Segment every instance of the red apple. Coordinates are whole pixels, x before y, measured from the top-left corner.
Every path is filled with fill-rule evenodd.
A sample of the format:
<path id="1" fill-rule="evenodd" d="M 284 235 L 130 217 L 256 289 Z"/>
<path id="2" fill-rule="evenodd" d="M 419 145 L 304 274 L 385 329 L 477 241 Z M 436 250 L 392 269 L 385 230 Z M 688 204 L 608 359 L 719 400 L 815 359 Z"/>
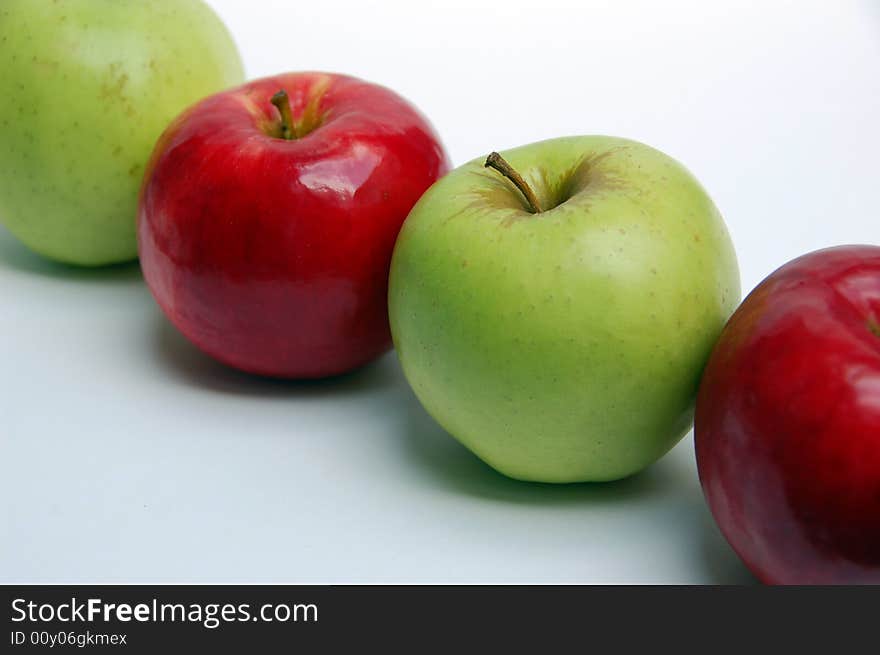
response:
<path id="1" fill-rule="evenodd" d="M 698 395 L 695 424 L 697 462 L 705 497 L 722 532 L 749 569 L 763 582 L 787 584 L 847 583 L 880 583 L 880 246 L 845 246 L 818 251 L 792 261 L 769 276 L 748 297 L 727 324 L 707 366 Z"/>
<path id="2" fill-rule="evenodd" d="M 450 168 L 447 157 L 428 121 L 411 105 L 390 90 L 351 77 L 320 73 L 293 73 L 258 80 L 202 100 L 179 116 L 159 139 L 147 168 L 139 205 L 138 234 L 141 265 L 150 290 L 171 322 L 200 349 L 226 364 L 256 374 L 307 379 L 338 374 L 363 365 L 391 347 L 387 311 L 387 277 L 393 247 L 403 220 L 424 191 Z"/>

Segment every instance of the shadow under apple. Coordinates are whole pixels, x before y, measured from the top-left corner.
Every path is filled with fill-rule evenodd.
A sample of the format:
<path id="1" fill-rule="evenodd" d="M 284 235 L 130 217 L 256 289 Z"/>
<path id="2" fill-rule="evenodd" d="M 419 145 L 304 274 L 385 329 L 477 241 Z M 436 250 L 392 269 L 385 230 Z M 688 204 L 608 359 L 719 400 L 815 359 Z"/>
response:
<path id="1" fill-rule="evenodd" d="M 163 369 L 177 380 L 192 386 L 215 392 L 266 397 L 305 396 L 319 397 L 334 394 L 352 394 L 373 391 L 395 384 L 396 366 L 392 353 L 386 354 L 374 361 L 354 371 L 334 377 L 312 380 L 291 380 L 268 378 L 250 374 L 229 367 L 213 359 L 189 342 L 156 308 L 155 348 L 156 358 Z"/>
<path id="2" fill-rule="evenodd" d="M 702 538 L 700 543 L 702 564 L 706 571 L 707 576 L 717 584 L 732 585 L 756 585 L 760 582 L 755 578 L 738 557 L 733 549 L 727 542 L 714 522 L 708 509 L 704 506 L 699 518 L 698 527 Z"/>
<path id="3" fill-rule="evenodd" d="M 686 529 L 690 533 L 683 539 L 701 573 L 700 578 L 715 584 L 756 584 L 755 580 L 720 534 L 705 505 L 698 483 L 669 458 L 664 458 L 641 473 L 619 481 L 599 483 L 549 484 L 517 481 L 500 474 L 478 458 L 443 430 L 423 409 L 408 387 L 399 405 L 403 427 L 400 431 L 399 438 L 404 463 L 418 471 L 420 479 L 433 486 L 448 492 L 526 506 L 546 506 L 566 504 L 600 504 L 618 506 L 621 512 L 628 511 L 627 506 L 661 499 L 675 514 L 685 518 L 669 529 Z"/>
<path id="4" fill-rule="evenodd" d="M 615 482 L 556 484 L 518 481 L 503 475 L 486 464 L 443 430 L 423 409 L 411 391 L 407 390 L 410 400 L 405 407 L 406 428 L 401 436 L 401 443 L 407 462 L 421 471 L 435 486 L 470 495 L 523 504 L 544 504 L 590 502 L 621 502 L 659 494 L 674 493 L 679 482 L 673 470 L 661 462 L 636 475 Z"/>
<path id="5" fill-rule="evenodd" d="M 0 225 L 0 269 L 5 269 L 11 272 L 69 281 L 102 283 L 113 282 L 127 282 L 142 278 L 138 261 L 98 267 L 84 267 L 65 264 L 47 259 L 31 251 Z"/>

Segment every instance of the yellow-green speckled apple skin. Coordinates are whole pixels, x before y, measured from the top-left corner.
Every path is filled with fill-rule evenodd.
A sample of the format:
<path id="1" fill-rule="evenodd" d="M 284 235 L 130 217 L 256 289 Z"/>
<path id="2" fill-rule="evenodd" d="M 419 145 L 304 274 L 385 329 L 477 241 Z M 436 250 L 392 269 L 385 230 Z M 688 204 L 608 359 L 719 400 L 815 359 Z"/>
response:
<path id="1" fill-rule="evenodd" d="M 155 141 L 169 122 L 185 108 L 203 96 L 242 82 L 244 73 L 238 52 L 224 24 L 202 0 L 1 0 L 0 5 L 0 221 L 29 248 L 49 258 L 78 265 L 103 265 L 136 258 L 136 203 L 143 172 Z"/>
<path id="2" fill-rule="evenodd" d="M 484 158 L 467 163 L 433 185 L 419 201 L 404 224 L 394 252 L 390 274 L 389 309 L 394 342 L 406 376 L 424 407 L 445 429 L 491 466 L 514 479 L 548 482 L 605 481 L 635 474 L 663 455 L 690 429 L 699 377 L 716 339 L 740 299 L 739 273 L 732 243 L 718 209 L 694 177 L 677 161 L 643 144 L 617 138 L 586 136 L 544 141 L 501 153 L 533 187 L 543 207 L 553 207 L 537 215 L 527 211 L 522 195 L 495 171 L 483 167 Z"/>

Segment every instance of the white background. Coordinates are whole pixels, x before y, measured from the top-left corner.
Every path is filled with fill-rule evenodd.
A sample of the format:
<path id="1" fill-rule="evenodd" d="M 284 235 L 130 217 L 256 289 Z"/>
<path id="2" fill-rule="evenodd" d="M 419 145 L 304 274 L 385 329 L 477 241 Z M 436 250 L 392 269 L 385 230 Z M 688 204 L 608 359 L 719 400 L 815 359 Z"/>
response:
<path id="1" fill-rule="evenodd" d="M 393 355 L 345 379 L 309 384 L 260 381 L 222 368 L 195 351 L 165 323 L 134 266 L 91 272 L 49 265 L 26 251 L 0 230 L 0 581 L 473 582 L 749 582 L 751 578 L 714 528 L 698 487 L 690 436 L 649 471 L 623 483 L 556 487 L 512 482 L 492 472 L 441 431 L 422 411 L 403 379 Z M 564 134 L 605 133 L 640 139 L 680 159 L 699 177 L 725 215 L 740 257 L 744 291 L 791 257 L 831 244 L 878 241 L 880 176 L 880 2 L 858 2 L 463 2 L 213 1 L 237 40 L 250 77 L 301 69 L 342 71 L 387 85 L 410 99 L 433 121 L 457 164 L 491 151 Z"/>

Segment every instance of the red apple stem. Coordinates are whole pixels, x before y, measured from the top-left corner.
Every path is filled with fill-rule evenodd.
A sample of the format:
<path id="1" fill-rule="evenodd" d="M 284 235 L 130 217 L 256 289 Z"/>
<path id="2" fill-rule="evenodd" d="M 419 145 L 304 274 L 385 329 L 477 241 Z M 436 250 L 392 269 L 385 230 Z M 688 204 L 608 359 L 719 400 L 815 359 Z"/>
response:
<path id="1" fill-rule="evenodd" d="M 271 103 L 278 109 L 281 119 L 281 138 L 287 140 L 291 140 L 296 137 L 290 104 L 288 95 L 284 89 L 281 89 L 272 96 Z"/>
<path id="2" fill-rule="evenodd" d="M 531 188 L 518 172 L 497 152 L 493 152 L 487 157 L 484 167 L 492 168 L 511 181 L 522 194 L 526 200 L 531 213 L 541 213 L 542 211 L 539 201 Z"/>

